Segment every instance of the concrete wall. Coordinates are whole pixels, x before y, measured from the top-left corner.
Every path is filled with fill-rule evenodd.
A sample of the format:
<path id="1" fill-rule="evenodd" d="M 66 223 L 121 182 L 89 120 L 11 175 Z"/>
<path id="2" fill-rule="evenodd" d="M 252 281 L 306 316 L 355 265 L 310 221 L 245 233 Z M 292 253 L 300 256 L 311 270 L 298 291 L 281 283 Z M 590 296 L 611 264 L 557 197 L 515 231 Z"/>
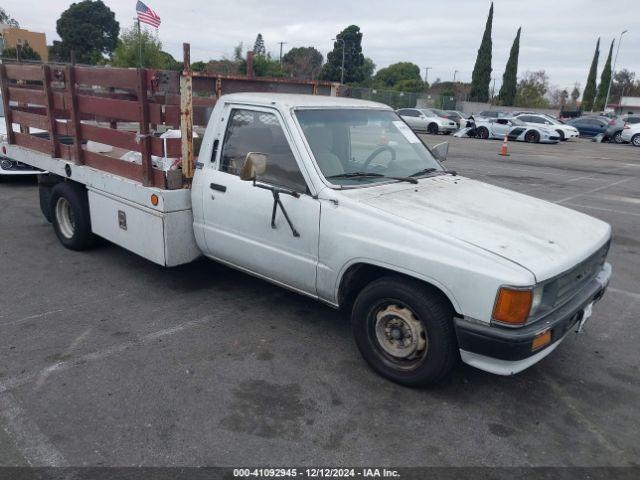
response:
<path id="1" fill-rule="evenodd" d="M 485 110 L 498 110 L 508 112 L 527 110 L 525 111 L 533 111 L 550 115 L 555 117 L 559 117 L 560 111 L 557 109 L 531 108 L 498 106 L 487 103 L 471 102 L 460 101 L 457 104 L 459 110 L 466 114 L 476 114 Z"/>

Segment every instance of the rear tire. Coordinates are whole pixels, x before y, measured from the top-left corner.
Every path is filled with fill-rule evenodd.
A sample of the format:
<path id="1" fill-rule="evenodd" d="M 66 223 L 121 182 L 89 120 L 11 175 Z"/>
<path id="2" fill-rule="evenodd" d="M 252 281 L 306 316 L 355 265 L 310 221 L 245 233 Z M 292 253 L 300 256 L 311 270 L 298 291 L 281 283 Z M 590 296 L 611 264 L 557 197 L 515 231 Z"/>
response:
<path id="1" fill-rule="evenodd" d="M 95 236 L 91 230 L 90 214 L 86 188 L 74 182 L 57 183 L 52 189 L 49 209 L 51 213 L 54 230 L 61 244 L 66 248 L 79 251 L 89 249 L 95 242 Z"/>
<path id="2" fill-rule="evenodd" d="M 50 223 L 52 223 L 51 203 L 52 187 L 41 183 L 40 182 L 38 187 L 39 193 L 39 202 L 41 211 L 46 220 Z"/>
<path id="3" fill-rule="evenodd" d="M 613 141 L 618 144 L 619 144 L 623 143 L 622 138 L 622 131 L 617 131 L 619 132 L 614 133 L 613 137 Z"/>
<path id="4" fill-rule="evenodd" d="M 439 126 L 435 123 L 430 123 L 427 128 L 427 132 L 431 134 L 435 134 L 437 135 L 439 130 L 438 127 Z"/>
<path id="5" fill-rule="evenodd" d="M 640 134 L 637 134 L 633 136 L 631 140 L 631 144 L 636 147 L 640 147 Z"/>
<path id="6" fill-rule="evenodd" d="M 424 387 L 440 381 L 449 375 L 456 363 L 458 358 L 453 322 L 453 311 L 449 303 L 443 295 L 414 280 L 389 276 L 374 281 L 365 287 L 357 297 L 353 307 L 351 322 L 355 341 L 362 355 L 371 367 L 382 376 L 394 382 L 411 387 Z"/>
<path id="7" fill-rule="evenodd" d="M 539 133 L 534 130 L 531 130 L 525 133 L 525 142 L 530 143 L 539 143 L 540 139 L 540 137 Z"/>

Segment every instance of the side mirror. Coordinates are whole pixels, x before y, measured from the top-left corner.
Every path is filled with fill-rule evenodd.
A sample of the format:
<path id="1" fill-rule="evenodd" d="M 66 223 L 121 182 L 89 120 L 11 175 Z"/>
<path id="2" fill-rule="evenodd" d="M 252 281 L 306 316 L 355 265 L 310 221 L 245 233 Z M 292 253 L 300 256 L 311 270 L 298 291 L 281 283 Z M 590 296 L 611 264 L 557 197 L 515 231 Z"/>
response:
<path id="1" fill-rule="evenodd" d="M 438 161 L 439 160 L 440 162 L 444 162 L 448 156 L 449 144 L 448 142 L 444 142 L 437 145 L 432 148 L 432 152 Z"/>
<path id="2" fill-rule="evenodd" d="M 240 179 L 246 181 L 253 181 L 259 176 L 264 174 L 266 170 L 268 154 L 256 152 L 249 152 L 247 155 L 240 171 Z"/>

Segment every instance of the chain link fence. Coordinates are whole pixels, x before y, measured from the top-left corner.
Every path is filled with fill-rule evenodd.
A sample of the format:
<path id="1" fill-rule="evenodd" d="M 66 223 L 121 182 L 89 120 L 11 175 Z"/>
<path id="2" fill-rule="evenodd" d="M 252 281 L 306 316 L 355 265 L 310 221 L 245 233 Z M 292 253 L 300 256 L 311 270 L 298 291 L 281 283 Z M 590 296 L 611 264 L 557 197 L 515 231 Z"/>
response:
<path id="1" fill-rule="evenodd" d="M 373 101 L 385 104 L 395 109 L 404 108 L 412 108 L 416 107 L 418 97 L 420 93 L 377 89 L 358 87 L 349 87 L 341 92 L 342 96 Z"/>

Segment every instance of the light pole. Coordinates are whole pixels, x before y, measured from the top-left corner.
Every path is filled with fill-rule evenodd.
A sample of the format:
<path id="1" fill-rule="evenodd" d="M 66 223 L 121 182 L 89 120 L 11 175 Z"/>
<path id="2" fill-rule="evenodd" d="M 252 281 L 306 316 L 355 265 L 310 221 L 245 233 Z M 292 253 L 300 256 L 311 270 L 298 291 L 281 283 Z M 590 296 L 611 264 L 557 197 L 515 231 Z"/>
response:
<path id="1" fill-rule="evenodd" d="M 283 45 L 287 44 L 287 42 L 278 42 L 280 46 L 280 54 L 279 59 L 281 67 L 282 67 L 283 48 Z"/>
<path id="2" fill-rule="evenodd" d="M 625 30 L 621 32 L 614 59 L 613 70 L 612 68 L 611 77 L 609 83 L 606 97 L 604 107 L 605 112 L 607 107 L 607 106 L 609 99 L 612 82 L 616 67 L 617 59 L 620 47 L 621 39 L 622 41 L 622 37 L 626 32 L 627 34 L 627 30 Z"/>
<path id="3" fill-rule="evenodd" d="M 425 79 L 424 81 L 426 85 L 428 82 L 428 71 L 433 68 L 431 67 L 427 67 L 429 66 L 425 67 Z"/>
<path id="4" fill-rule="evenodd" d="M 459 74 L 459 71 L 458 70 L 454 70 L 453 81 L 454 85 L 456 81 L 456 76 L 458 72 Z"/>
<path id="5" fill-rule="evenodd" d="M 333 38 L 332 40 L 336 42 L 342 42 L 342 57 L 341 78 L 341 84 L 344 84 L 344 80 L 345 50 L 345 40 L 341 38 Z"/>

